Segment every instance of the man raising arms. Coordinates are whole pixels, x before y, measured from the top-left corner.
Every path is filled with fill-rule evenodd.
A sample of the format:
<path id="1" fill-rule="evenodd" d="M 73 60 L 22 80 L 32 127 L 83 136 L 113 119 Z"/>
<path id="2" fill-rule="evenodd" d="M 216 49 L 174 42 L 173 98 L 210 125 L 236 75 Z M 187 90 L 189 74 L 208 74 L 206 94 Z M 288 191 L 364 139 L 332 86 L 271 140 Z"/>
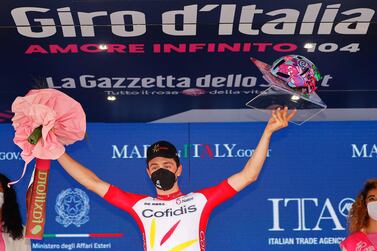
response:
<path id="1" fill-rule="evenodd" d="M 178 177 L 183 173 L 176 147 L 167 141 L 159 141 L 152 144 L 147 151 L 147 173 L 156 187 L 157 198 L 126 192 L 100 179 L 91 171 L 77 162 L 65 153 L 58 160 L 64 169 L 76 180 L 88 189 L 94 192 L 112 204 L 129 213 L 136 221 L 142 233 L 145 251 L 205 251 L 205 236 L 206 228 L 210 214 L 215 207 L 257 180 L 266 158 L 271 137 L 274 132 L 288 126 L 288 122 L 292 119 L 296 111 L 289 113 L 287 106 L 283 109 L 279 108 L 273 112 L 267 124 L 256 149 L 242 170 L 226 179 L 218 185 L 187 194 L 182 193 L 178 184 Z"/>

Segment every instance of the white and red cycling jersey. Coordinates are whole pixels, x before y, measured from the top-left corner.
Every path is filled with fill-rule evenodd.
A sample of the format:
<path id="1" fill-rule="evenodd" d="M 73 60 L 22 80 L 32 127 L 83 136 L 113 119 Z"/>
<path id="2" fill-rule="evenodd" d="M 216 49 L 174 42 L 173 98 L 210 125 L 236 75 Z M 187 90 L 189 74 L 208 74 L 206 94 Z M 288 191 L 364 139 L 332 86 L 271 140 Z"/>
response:
<path id="1" fill-rule="evenodd" d="M 111 185 L 104 197 L 107 201 L 129 213 L 136 221 L 143 235 L 144 247 L 145 251 L 205 251 L 205 236 L 207 224 L 210 214 L 215 207 L 237 193 L 229 184 L 226 179 L 218 185 L 195 192 L 187 194 L 183 194 L 180 192 L 166 196 L 159 196 L 156 198 L 126 192 L 116 187 Z"/>

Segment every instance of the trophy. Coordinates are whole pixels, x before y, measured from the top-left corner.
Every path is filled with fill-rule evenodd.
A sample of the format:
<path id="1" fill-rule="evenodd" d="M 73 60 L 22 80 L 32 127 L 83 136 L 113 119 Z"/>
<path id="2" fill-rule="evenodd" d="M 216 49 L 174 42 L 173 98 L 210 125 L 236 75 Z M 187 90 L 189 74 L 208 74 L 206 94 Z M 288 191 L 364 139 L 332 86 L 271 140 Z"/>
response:
<path id="1" fill-rule="evenodd" d="M 321 77 L 316 67 L 311 61 L 304 57 L 299 55 L 290 55 L 279 58 L 271 66 L 261 61 L 251 57 L 251 60 L 261 72 L 264 78 L 269 84 L 267 89 L 246 103 L 246 106 L 264 112 L 269 112 L 279 107 L 283 107 L 287 106 L 290 109 L 297 109 L 297 115 L 290 121 L 298 125 L 301 125 L 315 116 L 322 111 L 327 108 L 326 104 L 321 100 L 319 96 L 315 93 L 317 80 L 318 82 Z"/>

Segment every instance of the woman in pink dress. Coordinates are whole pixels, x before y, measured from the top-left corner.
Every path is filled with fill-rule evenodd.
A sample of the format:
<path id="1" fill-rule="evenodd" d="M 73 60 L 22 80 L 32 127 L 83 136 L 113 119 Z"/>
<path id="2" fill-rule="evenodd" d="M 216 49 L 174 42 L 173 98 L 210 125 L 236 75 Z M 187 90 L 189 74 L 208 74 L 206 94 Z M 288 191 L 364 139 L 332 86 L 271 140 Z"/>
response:
<path id="1" fill-rule="evenodd" d="M 342 251 L 377 251 L 377 179 L 369 179 L 365 184 L 363 189 L 357 197 L 351 208 L 348 220 L 350 236 L 347 237 L 340 245 Z"/>

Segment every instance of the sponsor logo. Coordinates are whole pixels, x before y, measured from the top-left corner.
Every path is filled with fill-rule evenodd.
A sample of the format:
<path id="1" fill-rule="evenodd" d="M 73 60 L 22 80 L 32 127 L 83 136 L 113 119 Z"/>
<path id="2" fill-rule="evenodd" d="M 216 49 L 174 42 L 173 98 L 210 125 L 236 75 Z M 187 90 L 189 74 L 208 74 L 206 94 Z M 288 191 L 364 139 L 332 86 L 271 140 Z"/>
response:
<path id="1" fill-rule="evenodd" d="M 351 144 L 352 150 L 352 158 L 370 158 L 377 157 L 377 145 L 375 144 L 365 144 L 361 145 L 355 144 Z"/>
<path id="2" fill-rule="evenodd" d="M 197 209 L 195 205 L 191 205 L 189 206 L 182 206 L 178 209 L 173 210 L 172 208 L 169 208 L 164 211 L 156 211 L 152 209 L 146 209 L 142 211 L 142 213 L 143 217 L 147 218 L 156 217 L 156 218 L 167 217 L 180 216 L 180 215 L 192 213 L 197 211 Z"/>
<path id="3" fill-rule="evenodd" d="M 191 88 L 189 89 L 183 90 L 181 93 L 187 96 L 199 96 L 205 94 L 206 92 L 205 90 L 197 88 Z"/>
<path id="4" fill-rule="evenodd" d="M 31 219 L 28 219 L 27 234 L 33 236 L 40 236 L 43 232 L 45 222 L 46 214 L 46 201 L 47 191 L 48 171 L 44 171 L 42 170 L 36 169 L 35 174 L 35 179 L 33 185 L 30 197 L 30 204 L 31 211 L 28 216 Z"/>
<path id="5" fill-rule="evenodd" d="M 323 224 L 327 227 L 331 226 L 331 230 L 335 230 L 339 231 L 345 229 L 340 220 L 338 214 L 346 217 L 353 202 L 351 198 L 346 198 L 340 201 L 338 205 L 338 213 L 334 208 L 333 203 L 330 198 L 326 198 L 323 200 L 316 198 L 270 198 L 268 199 L 272 204 L 273 225 L 268 231 L 285 231 L 289 230 L 298 231 L 323 231 Z M 287 218 L 286 213 L 287 211 L 291 212 L 296 210 L 297 214 L 291 218 Z M 295 222 L 287 222 L 287 219 L 292 219 L 290 220 Z M 286 226 L 294 226 L 289 228 Z"/>
<path id="6" fill-rule="evenodd" d="M 58 89 L 76 89 L 80 88 L 87 89 L 102 89 L 107 96 L 118 96 L 127 95 L 131 96 L 142 95 L 148 96 L 153 95 L 185 95 L 189 96 L 212 95 L 246 95 L 259 94 L 263 88 L 268 87 L 264 82 L 255 77 L 241 74 L 232 74 L 219 76 L 208 74 L 196 77 L 176 76 L 170 75 L 162 76 L 162 75 L 147 77 L 101 77 L 94 75 L 89 74 L 82 75 L 77 78 L 69 77 L 58 78 L 49 76 L 45 78 L 48 87 Z M 329 81 L 332 79 L 332 75 L 325 75 L 319 84 L 319 86 L 326 88 L 330 87 Z"/>
<path id="7" fill-rule="evenodd" d="M 56 213 L 59 215 L 55 217 L 57 222 L 65 227 L 67 227 L 72 224 L 78 227 L 88 222 L 89 218 L 88 216 L 90 207 L 89 204 L 89 198 L 86 193 L 82 190 L 77 188 L 73 189 L 69 188 L 62 191 L 57 197 L 55 207 Z"/>
<path id="8" fill-rule="evenodd" d="M 202 250 L 205 250 L 206 243 L 205 232 L 201 230 L 199 234 L 200 240 L 200 246 Z"/>
<path id="9" fill-rule="evenodd" d="M 182 150 L 178 150 L 179 157 L 182 158 L 241 158 L 247 158 L 252 156 L 254 149 L 247 149 L 241 148 L 236 144 L 226 144 L 184 144 Z M 112 145 L 112 159 L 145 159 L 147 151 L 149 145 L 124 145 L 120 146 L 116 145 Z M 271 157 L 271 149 L 268 149 L 267 157 Z"/>
<path id="10" fill-rule="evenodd" d="M 306 245 L 304 246 L 311 245 L 334 245 L 339 246 L 339 244 L 346 238 L 344 237 L 287 237 L 277 237 L 279 238 L 271 237 L 273 238 L 268 238 L 268 245 L 280 245 L 278 246 L 285 245 Z"/>
<path id="11" fill-rule="evenodd" d="M 151 22 L 161 22 L 161 32 L 171 36 L 194 36 L 209 31 L 199 26 L 201 22 L 211 23 L 217 26 L 217 35 L 222 36 L 233 35 L 237 32 L 247 35 L 254 36 L 261 34 L 282 35 L 309 35 L 313 34 L 324 35 L 340 34 L 344 35 L 367 34 L 372 19 L 375 13 L 373 9 L 360 7 L 352 9 L 347 9 L 340 4 L 328 4 L 317 3 L 306 5 L 306 9 L 299 10 L 291 8 L 269 10 L 268 12 L 254 5 L 220 4 L 211 4 L 201 5 L 195 4 L 183 6 L 178 9 L 161 12 L 161 21 L 153 20 Z M 31 38 L 45 38 L 60 34 L 64 37 L 96 37 L 96 19 L 107 19 L 107 26 L 115 36 L 124 37 L 137 37 L 146 34 L 150 24 L 145 20 L 152 20 L 144 12 L 133 10 L 122 10 L 111 12 L 104 10 L 97 10 L 93 12 L 85 12 L 85 10 L 77 10 L 73 11 L 68 6 L 55 9 L 36 7 L 19 7 L 11 10 L 11 14 L 19 34 Z"/>
<path id="12" fill-rule="evenodd" d="M 191 197 L 181 197 L 176 199 L 176 204 L 179 205 L 182 203 L 185 203 L 193 200 L 193 199 L 192 195 Z"/>
<path id="13" fill-rule="evenodd" d="M 144 205 L 152 206 L 150 205 L 155 206 L 163 206 L 166 204 L 163 202 L 144 202 Z M 153 198 L 153 200 L 157 200 L 159 199 Z"/>
<path id="14" fill-rule="evenodd" d="M 142 78 L 138 77 L 98 77 L 94 75 L 82 75 L 77 78 L 65 77 L 67 78 L 59 78 L 47 77 L 46 82 L 49 88 L 62 89 L 74 89 L 78 88 L 93 89 L 95 88 L 102 89 L 107 96 L 134 96 L 138 95 L 151 96 L 182 95 L 194 96 L 205 95 L 248 95 L 259 94 L 263 88 L 268 87 L 264 82 L 257 83 L 258 78 L 250 76 L 245 76 L 241 74 L 231 74 L 223 76 L 214 76 L 210 74 L 205 75 L 197 78 L 181 77 L 175 77 L 171 75 L 163 76 L 162 75 Z M 330 86 L 328 82 L 332 79 L 332 75 L 325 75 L 319 85 L 326 88 Z"/>
<path id="15" fill-rule="evenodd" d="M 161 146 L 158 144 L 154 146 L 152 150 L 154 153 L 155 151 L 155 153 L 160 151 L 161 150 L 169 150 L 169 148 L 167 147 Z"/>
<path id="16" fill-rule="evenodd" d="M 354 199 L 350 198 L 345 198 L 339 203 L 338 210 L 344 217 L 348 217 L 349 214 L 353 203 L 354 203 Z"/>
<path id="17" fill-rule="evenodd" d="M 156 88 L 161 89 L 170 88 L 168 89 L 179 88 L 185 90 L 193 85 L 199 88 L 220 88 L 224 87 L 229 88 L 238 88 L 242 87 L 246 88 L 255 87 L 257 83 L 257 78 L 252 76 L 245 76 L 241 74 L 232 74 L 225 76 L 213 76 L 209 74 L 196 78 L 182 77 L 177 77 L 170 75 L 164 76 L 160 75 L 152 77 L 146 77 L 142 78 L 138 77 L 98 77 L 94 75 L 81 75 L 78 79 L 67 77 L 60 79 L 55 79 L 52 77 L 47 77 L 46 82 L 49 88 L 62 89 L 74 89 L 78 87 L 88 89 L 97 88 L 104 89 L 135 90 Z M 265 87 L 263 84 L 261 87 Z"/>

